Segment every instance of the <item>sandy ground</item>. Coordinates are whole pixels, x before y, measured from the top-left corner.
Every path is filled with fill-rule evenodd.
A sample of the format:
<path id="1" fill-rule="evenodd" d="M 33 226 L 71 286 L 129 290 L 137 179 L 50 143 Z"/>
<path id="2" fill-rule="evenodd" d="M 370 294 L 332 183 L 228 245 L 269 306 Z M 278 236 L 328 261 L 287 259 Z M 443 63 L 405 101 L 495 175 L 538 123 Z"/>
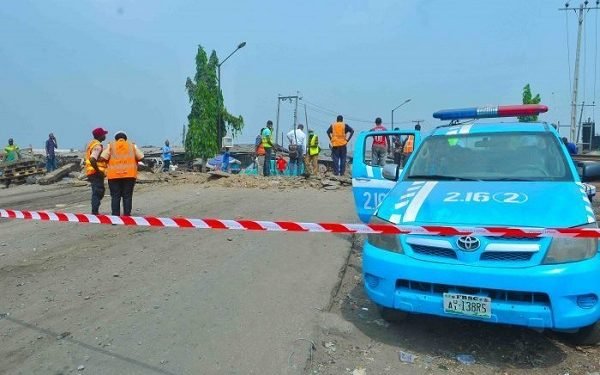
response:
<path id="1" fill-rule="evenodd" d="M 309 343 L 305 339 L 314 341 L 320 327 L 329 317 L 321 312 L 327 309 L 350 250 L 352 237 L 317 234 L 287 234 L 164 229 L 49 223 L 1 220 L 0 225 L 0 313 L 10 314 L 0 321 L 0 374 L 61 374 L 78 373 L 101 374 L 301 374 L 309 360 Z M 244 189 L 186 183 L 139 185 L 134 198 L 135 214 L 200 217 L 353 221 L 350 189 L 322 193 L 313 189 L 278 190 Z M 0 207 L 23 209 L 56 209 L 67 212 L 87 212 L 89 189 L 63 184 L 49 187 L 23 186 L 0 190 Z M 101 210 L 108 211 L 109 199 L 105 198 Z"/>

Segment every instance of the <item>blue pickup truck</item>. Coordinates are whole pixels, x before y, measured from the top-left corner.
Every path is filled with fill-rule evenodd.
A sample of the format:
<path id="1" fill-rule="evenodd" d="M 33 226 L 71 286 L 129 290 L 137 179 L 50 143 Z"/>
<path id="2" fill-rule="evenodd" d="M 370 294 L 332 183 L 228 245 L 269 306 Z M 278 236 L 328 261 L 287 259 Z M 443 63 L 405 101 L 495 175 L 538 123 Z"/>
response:
<path id="1" fill-rule="evenodd" d="M 483 122 L 479 119 L 537 115 L 548 111 L 544 105 L 518 105 L 438 111 L 433 116 L 450 123 L 439 126 L 428 136 L 416 142 L 414 151 L 402 167 L 390 162 L 382 167 L 370 165 L 366 146 L 373 133 L 361 133 L 357 139 L 353 167 L 353 187 L 357 213 L 362 221 L 381 224 L 408 225 L 428 225 L 555 228 L 598 227 L 585 182 L 600 178 L 597 169 L 582 168 L 578 170 L 560 139 L 555 127 L 543 122 Z M 484 236 L 388 235 L 369 235 L 363 250 L 363 274 L 366 293 L 380 308 L 382 317 L 391 321 L 404 318 L 408 314 L 426 314 L 568 332 L 579 345 L 600 343 L 600 258 L 597 239 L 488 237 Z M 402 136 L 403 131 L 389 131 L 388 137 Z"/>

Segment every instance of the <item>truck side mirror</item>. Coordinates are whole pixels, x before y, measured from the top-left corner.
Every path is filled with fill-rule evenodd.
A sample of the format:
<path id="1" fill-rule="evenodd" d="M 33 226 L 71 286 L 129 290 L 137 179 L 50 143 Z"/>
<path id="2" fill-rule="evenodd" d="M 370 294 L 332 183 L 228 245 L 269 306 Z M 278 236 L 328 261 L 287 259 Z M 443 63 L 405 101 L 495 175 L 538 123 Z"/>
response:
<path id="1" fill-rule="evenodd" d="M 399 176 L 399 166 L 396 164 L 391 163 L 393 164 L 387 164 L 383 167 L 382 174 L 385 179 L 393 181 L 397 181 Z"/>
<path id="2" fill-rule="evenodd" d="M 576 161 L 577 170 L 580 176 L 582 182 L 600 181 L 600 163 L 591 161 Z"/>

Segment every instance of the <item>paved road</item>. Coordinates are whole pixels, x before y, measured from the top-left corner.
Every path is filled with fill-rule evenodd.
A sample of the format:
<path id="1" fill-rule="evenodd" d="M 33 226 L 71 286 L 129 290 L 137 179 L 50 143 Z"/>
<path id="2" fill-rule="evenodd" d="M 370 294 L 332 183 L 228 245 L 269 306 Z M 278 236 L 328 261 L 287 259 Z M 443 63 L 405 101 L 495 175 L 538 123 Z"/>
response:
<path id="1" fill-rule="evenodd" d="M 350 237 L 329 235 L 258 233 L 139 228 L 13 221 L 2 220 L 0 224 L 0 313 L 10 313 L 0 324 L 0 374 L 46 374 L 77 373 L 77 366 L 84 366 L 83 374 L 214 374 L 300 374 L 308 356 L 307 343 L 297 338 L 316 338 L 321 310 L 329 303 L 350 249 Z M 354 220 L 349 190 L 330 192 L 307 190 L 282 191 L 216 188 L 205 188 L 195 185 L 141 186 L 134 200 L 137 214 L 176 215 L 203 217 L 314 220 Z M 87 211 L 87 189 L 60 187 L 19 187 L 0 191 L 0 207 Z M 107 210 L 109 202 L 105 199 L 102 209 Z"/>

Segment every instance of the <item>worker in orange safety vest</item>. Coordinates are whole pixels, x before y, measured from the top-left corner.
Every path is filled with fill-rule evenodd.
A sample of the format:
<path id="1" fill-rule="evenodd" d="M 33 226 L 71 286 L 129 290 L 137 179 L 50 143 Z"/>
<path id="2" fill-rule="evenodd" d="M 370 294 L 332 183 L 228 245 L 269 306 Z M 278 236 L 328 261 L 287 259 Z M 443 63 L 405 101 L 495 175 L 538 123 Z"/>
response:
<path id="1" fill-rule="evenodd" d="M 334 175 L 341 176 L 345 174 L 347 150 L 347 145 L 354 133 L 354 131 L 348 124 L 344 123 L 343 116 L 339 115 L 338 114 L 336 122 L 331 125 L 327 131 L 327 135 L 330 137 L 331 150 L 331 154 L 333 162 Z"/>
<path id="2" fill-rule="evenodd" d="M 99 208 L 105 193 L 105 186 L 104 181 L 105 177 L 106 165 L 105 161 L 100 160 L 100 156 L 103 150 L 102 142 L 106 139 L 107 130 L 100 127 L 94 129 L 92 132 L 94 139 L 87 144 L 85 158 L 85 171 L 87 178 L 91 185 L 92 192 L 91 203 L 91 210 L 92 214 L 97 215 L 99 214 Z"/>
<path id="3" fill-rule="evenodd" d="M 411 155 L 414 150 L 414 138 L 416 138 L 412 135 L 408 135 L 403 144 L 402 150 L 403 158 L 402 156 L 403 161 L 402 164 L 405 165 L 407 160 Z M 415 130 L 420 132 L 421 128 L 420 124 L 415 124 Z"/>
<path id="4" fill-rule="evenodd" d="M 101 159 L 108 162 L 106 173 L 111 196 L 111 207 L 112 215 L 120 216 L 121 200 L 123 201 L 123 216 L 131 216 L 133 192 L 137 177 L 138 168 L 137 163 L 145 157 L 142 152 L 138 150 L 134 143 L 127 140 L 127 135 L 124 131 L 120 131 L 115 134 L 115 141 L 110 143 L 101 155 Z"/>

